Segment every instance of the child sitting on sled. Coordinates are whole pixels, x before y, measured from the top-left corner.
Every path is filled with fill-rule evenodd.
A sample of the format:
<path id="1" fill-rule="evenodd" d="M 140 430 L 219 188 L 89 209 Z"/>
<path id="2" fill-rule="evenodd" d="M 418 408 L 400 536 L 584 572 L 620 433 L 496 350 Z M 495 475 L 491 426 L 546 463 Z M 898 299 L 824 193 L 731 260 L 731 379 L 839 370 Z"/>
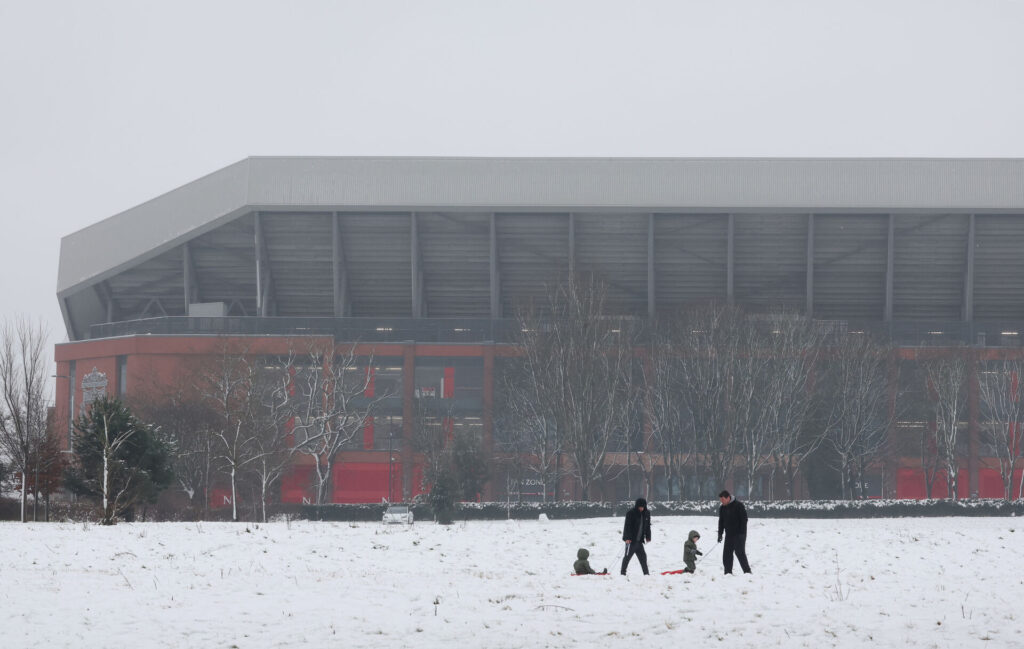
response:
<path id="1" fill-rule="evenodd" d="M 577 553 L 577 561 L 574 562 L 573 567 L 576 575 L 607 574 L 607 569 L 600 573 L 598 573 L 592 569 L 588 561 L 589 551 L 586 549 L 580 548 Z"/>
<path id="2" fill-rule="evenodd" d="M 688 539 L 684 544 L 684 560 L 685 566 L 684 573 L 695 573 L 696 561 L 696 556 L 703 556 L 703 553 L 697 549 L 696 541 L 700 539 L 699 533 L 695 530 L 691 530 L 688 535 Z"/>

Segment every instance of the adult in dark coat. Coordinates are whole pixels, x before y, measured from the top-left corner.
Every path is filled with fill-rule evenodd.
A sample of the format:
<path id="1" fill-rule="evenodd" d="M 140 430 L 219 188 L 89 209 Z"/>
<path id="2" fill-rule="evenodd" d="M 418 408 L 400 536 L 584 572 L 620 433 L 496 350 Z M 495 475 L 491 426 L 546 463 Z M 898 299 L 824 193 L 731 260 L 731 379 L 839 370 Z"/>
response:
<path id="1" fill-rule="evenodd" d="M 623 540 L 625 544 L 625 553 L 621 566 L 621 575 L 626 575 L 627 567 L 634 553 L 638 557 L 643 573 L 649 575 L 647 560 L 644 544 L 651 541 L 651 526 L 650 513 L 645 499 L 641 498 L 636 500 L 634 508 L 630 509 L 626 514 L 623 532 Z"/>
<path id="2" fill-rule="evenodd" d="M 745 543 L 747 531 L 747 514 L 744 505 L 739 501 L 732 497 L 728 491 L 724 490 L 719 494 L 721 505 L 719 510 L 718 541 L 722 542 L 724 532 L 725 536 L 723 552 L 723 564 L 725 574 L 732 574 L 733 560 L 733 554 L 737 558 L 744 573 L 751 573 L 745 551 Z"/>

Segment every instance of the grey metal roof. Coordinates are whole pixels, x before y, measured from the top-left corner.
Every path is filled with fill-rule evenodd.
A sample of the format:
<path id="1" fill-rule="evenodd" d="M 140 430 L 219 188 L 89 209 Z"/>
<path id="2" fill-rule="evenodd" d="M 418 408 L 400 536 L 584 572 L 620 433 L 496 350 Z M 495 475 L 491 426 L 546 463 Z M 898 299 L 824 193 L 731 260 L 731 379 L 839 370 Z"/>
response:
<path id="1" fill-rule="evenodd" d="M 445 237 L 445 223 L 469 219 L 455 226 L 464 240 L 485 237 L 472 228 L 485 227 L 484 215 L 495 211 L 506 217 L 499 224 L 498 247 L 536 235 L 524 265 L 555 259 L 561 252 L 544 253 L 544 213 L 580 213 L 578 228 L 593 235 L 579 239 L 579 258 L 608 261 L 607 242 L 644 249 L 645 233 L 630 224 L 618 225 L 596 215 L 643 213 L 688 214 L 735 212 L 788 213 L 1004 213 L 1024 211 L 1024 159 L 1013 159 L 527 158 L 250 157 L 61 239 L 57 292 L 72 339 L 77 318 L 83 325 L 105 321 L 99 302 L 88 288 L 131 269 L 137 279 L 131 290 L 146 286 L 146 273 L 158 276 L 181 259 L 175 249 L 188 240 L 206 244 L 204 270 L 210 269 L 218 241 L 242 242 L 252 231 L 247 221 L 237 221 L 234 234 L 223 227 L 254 211 L 277 213 L 266 222 L 273 246 L 289 248 L 289 218 L 308 233 L 323 227 L 311 214 L 336 211 L 353 215 L 346 223 L 346 236 L 357 242 L 362 228 L 379 229 L 373 219 L 397 219 L 393 213 L 422 212 L 425 241 L 422 262 L 435 277 L 444 272 L 443 243 L 430 244 L 430 235 Z M 659 293 L 668 295 L 682 283 L 694 275 L 681 257 L 678 266 L 658 275 Z M 295 267 L 283 267 L 274 276 L 285 290 L 287 282 L 306 281 L 301 257 L 289 258 Z M 721 221 L 686 229 L 688 236 L 703 236 L 701 228 L 717 228 L 707 232 L 709 245 L 719 245 Z M 623 289 L 642 294 L 646 278 L 622 271 Z M 498 252 L 514 269 L 519 245 Z M 883 236 L 877 224 L 864 222 L 864 238 Z M 408 273 L 405 257 L 391 265 L 395 273 Z M 486 296 L 460 290 L 460 299 L 484 300 Z M 427 293 L 447 290 L 443 281 L 426 286 Z M 778 224 L 765 224 L 771 237 Z M 738 277 L 737 294 L 747 290 Z M 367 305 L 374 295 L 357 296 Z M 551 244 L 559 252 L 564 246 L 552 239 Z M 659 237 L 658 246 L 674 244 Z M 236 257 L 253 253 L 238 249 Z M 330 287 L 316 285 L 325 295 Z M 738 231 L 737 246 L 745 245 Z M 224 286 L 235 280 L 225 275 Z"/>

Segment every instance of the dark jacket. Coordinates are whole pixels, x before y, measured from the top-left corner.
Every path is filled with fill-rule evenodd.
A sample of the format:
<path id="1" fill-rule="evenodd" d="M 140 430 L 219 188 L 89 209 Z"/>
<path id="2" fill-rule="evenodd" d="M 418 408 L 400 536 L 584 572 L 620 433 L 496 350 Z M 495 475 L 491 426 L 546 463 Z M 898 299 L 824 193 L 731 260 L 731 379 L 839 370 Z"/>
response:
<path id="1" fill-rule="evenodd" d="M 744 505 L 739 501 L 734 498 L 727 504 L 720 506 L 719 513 L 718 535 L 721 536 L 724 532 L 728 535 L 747 534 L 747 514 Z"/>
<path id="2" fill-rule="evenodd" d="M 691 530 L 688 535 L 688 539 L 684 544 L 684 562 L 688 568 L 692 568 L 695 566 L 696 556 L 703 554 L 698 550 L 694 539 L 699 536 L 698 532 Z"/>
<path id="3" fill-rule="evenodd" d="M 635 541 L 640 531 L 642 524 L 642 536 L 640 539 L 641 543 L 651 540 L 651 523 L 650 512 L 646 505 L 646 500 L 641 498 L 637 500 L 635 506 L 626 513 L 623 534 L 623 541 Z M 645 507 L 642 512 L 637 508 L 641 506 Z"/>
<path id="4" fill-rule="evenodd" d="M 573 565 L 574 570 L 577 575 L 581 575 L 598 574 L 591 567 L 588 560 L 589 555 L 589 551 L 582 548 L 578 550 L 577 556 L 577 560 Z"/>

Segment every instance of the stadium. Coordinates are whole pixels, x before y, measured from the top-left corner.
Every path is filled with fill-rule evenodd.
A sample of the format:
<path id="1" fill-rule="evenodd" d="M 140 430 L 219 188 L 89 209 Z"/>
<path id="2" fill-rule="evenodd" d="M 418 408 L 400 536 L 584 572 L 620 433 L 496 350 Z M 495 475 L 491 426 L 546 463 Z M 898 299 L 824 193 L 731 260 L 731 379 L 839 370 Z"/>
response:
<path id="1" fill-rule="evenodd" d="M 592 273 L 608 286 L 607 314 L 645 318 L 709 300 L 740 305 L 753 313 L 783 308 L 894 340 L 902 360 L 967 345 L 978 363 L 1020 354 L 1024 322 L 1024 159 L 711 159 L 254 157 L 246 159 L 62 238 L 57 294 L 69 342 L 56 345 L 56 402 L 66 431 L 71 417 L 98 394 L 129 395 L 141 386 L 170 385 L 186 366 L 214 352 L 225 339 L 243 341 L 251 354 L 280 354 L 298 338 L 322 338 L 359 346 L 372 361 L 376 383 L 393 387 L 393 394 L 351 447 L 341 454 L 331 496 L 334 503 L 408 499 L 421 491 L 419 466 L 412 446 L 415 400 L 426 394 L 460 404 L 461 425 L 478 427 L 489 449 L 495 441 L 495 367 L 513 351 L 517 306 L 544 297 L 551 282 L 574 272 Z M 969 399 L 962 496 L 1002 497 L 1002 484 L 981 435 L 976 389 Z M 873 477 L 870 493 L 878 497 L 924 497 L 923 480 L 915 458 L 895 457 Z M 310 467 L 298 463 L 280 484 L 282 502 L 308 502 Z M 537 495 L 496 469 L 481 497 L 490 500 Z M 610 497 L 629 497 L 629 475 L 604 491 Z M 657 497 L 656 479 L 644 488 Z"/>

